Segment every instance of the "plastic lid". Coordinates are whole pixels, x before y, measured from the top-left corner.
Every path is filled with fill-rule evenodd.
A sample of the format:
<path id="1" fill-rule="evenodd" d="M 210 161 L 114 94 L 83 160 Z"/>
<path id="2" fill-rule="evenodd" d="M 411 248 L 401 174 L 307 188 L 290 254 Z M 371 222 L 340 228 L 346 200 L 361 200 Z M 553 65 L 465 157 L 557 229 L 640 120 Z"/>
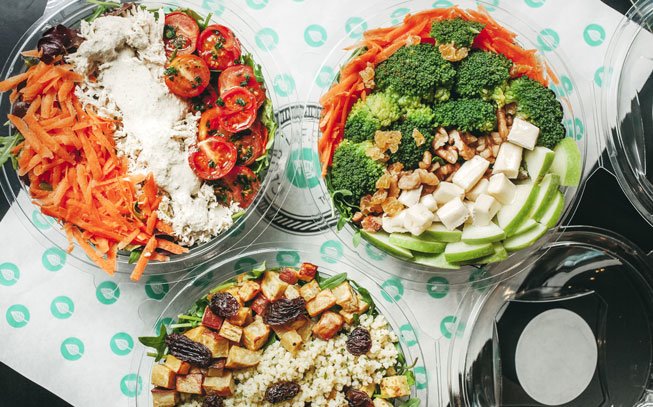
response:
<path id="1" fill-rule="evenodd" d="M 504 406 L 651 406 L 645 396 L 651 387 L 649 378 L 653 356 L 653 266 L 648 258 L 628 241 L 607 231 L 585 227 L 567 229 L 556 243 L 549 245 L 541 257 L 514 278 L 492 286 L 478 287 L 468 291 L 462 303 L 448 361 L 448 377 L 451 405 Z"/>
<path id="2" fill-rule="evenodd" d="M 595 84 L 602 87 L 601 111 L 598 115 L 602 128 L 606 134 L 606 147 L 613 170 L 624 192 L 635 207 L 648 222 L 653 225 L 653 171 L 649 171 L 653 162 L 653 49 L 650 45 L 653 41 L 653 0 L 641 0 L 636 2 L 616 29 L 608 49 L 602 75 L 596 75 Z"/>

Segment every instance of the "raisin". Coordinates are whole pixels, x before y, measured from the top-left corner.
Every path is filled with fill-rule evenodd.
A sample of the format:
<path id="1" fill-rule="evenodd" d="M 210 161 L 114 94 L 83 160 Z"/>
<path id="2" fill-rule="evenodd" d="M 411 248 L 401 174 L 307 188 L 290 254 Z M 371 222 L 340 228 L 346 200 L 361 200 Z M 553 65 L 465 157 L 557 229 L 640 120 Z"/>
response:
<path id="1" fill-rule="evenodd" d="M 306 313 L 306 301 L 301 297 L 290 299 L 283 298 L 269 305 L 263 317 L 265 323 L 271 326 L 279 326 L 296 320 Z"/>
<path id="2" fill-rule="evenodd" d="M 372 407 L 372 401 L 368 395 L 368 394 L 363 391 L 354 389 L 351 389 L 346 392 L 345 397 L 350 407 Z"/>
<path id="3" fill-rule="evenodd" d="M 18 117 L 24 117 L 30 105 L 30 103 L 23 101 L 17 101 L 12 107 L 12 114 Z"/>
<path id="4" fill-rule="evenodd" d="M 372 343 L 370 334 L 368 330 L 360 326 L 353 329 L 350 333 L 347 339 L 346 343 L 346 347 L 350 354 L 357 356 L 365 354 L 370 350 Z"/>
<path id="5" fill-rule="evenodd" d="M 193 341 L 187 337 L 181 334 L 174 333 L 167 336 L 165 341 L 170 354 L 182 360 L 201 367 L 208 367 L 211 363 L 211 359 L 212 355 L 209 349 L 204 345 Z"/>
<path id="6" fill-rule="evenodd" d="M 223 407 L 223 398 L 217 395 L 213 394 L 206 397 L 202 403 L 202 407 Z"/>
<path id="7" fill-rule="evenodd" d="M 290 400 L 296 396 L 300 392 L 300 387 L 297 383 L 286 381 L 281 381 L 283 382 L 278 382 L 271 385 L 267 388 L 264 396 L 265 400 L 271 403 L 277 403 L 285 401 Z"/>
<path id="8" fill-rule="evenodd" d="M 212 296 L 209 307 L 213 313 L 219 316 L 224 318 L 228 318 L 232 317 L 237 314 L 240 307 L 240 305 L 236 299 L 232 294 L 228 293 L 218 293 Z"/>

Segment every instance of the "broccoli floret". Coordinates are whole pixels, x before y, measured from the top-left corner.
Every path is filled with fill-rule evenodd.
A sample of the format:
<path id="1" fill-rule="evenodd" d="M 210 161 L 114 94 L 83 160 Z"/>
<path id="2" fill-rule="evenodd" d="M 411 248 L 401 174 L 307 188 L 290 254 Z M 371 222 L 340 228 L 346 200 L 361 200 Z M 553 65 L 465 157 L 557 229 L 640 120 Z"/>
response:
<path id="1" fill-rule="evenodd" d="M 508 87 L 505 92 L 505 99 L 506 103 L 511 103 L 515 102 L 517 106 L 517 116 L 532 123 L 540 129 L 540 133 L 538 139 L 538 145 L 544 146 L 548 148 L 553 148 L 559 141 L 565 137 L 565 129 L 561 122 L 563 118 L 563 112 L 561 104 L 556 98 L 554 92 L 538 82 L 526 77 L 520 77 L 510 82 Z"/>
<path id="2" fill-rule="evenodd" d="M 470 48 L 474 40 L 484 27 L 484 24 L 477 22 L 464 20 L 460 18 L 454 18 L 456 19 L 451 19 L 436 21 L 432 23 L 430 34 L 432 38 L 436 39 L 438 44 L 453 44 L 455 48 Z"/>
<path id="3" fill-rule="evenodd" d="M 419 163 L 423 158 L 424 152 L 429 149 L 432 143 L 434 136 L 431 126 L 425 127 L 421 125 L 420 120 L 415 121 L 408 119 L 396 124 L 391 130 L 400 131 L 402 135 L 400 144 L 396 152 L 390 155 L 390 163 L 400 162 L 404 165 L 404 169 L 409 170 L 418 168 Z M 416 129 L 425 137 L 425 142 L 418 146 L 414 136 L 413 138 L 414 129 Z"/>
<path id="4" fill-rule="evenodd" d="M 344 140 L 338 146 L 334 154 L 330 175 L 331 175 L 331 184 L 334 190 L 347 190 L 351 192 L 350 198 L 352 203 L 357 204 L 363 196 L 374 193 L 376 181 L 380 178 L 384 170 L 384 165 L 374 160 L 366 155 L 366 150 L 372 146 L 371 142 L 367 141 L 360 143 L 354 143 L 348 140 Z"/>
<path id="5" fill-rule="evenodd" d="M 381 92 L 371 94 L 366 97 L 365 103 L 368 107 L 373 115 L 379 120 L 382 126 L 388 126 L 393 122 L 398 120 L 400 116 L 400 111 L 399 106 L 391 94 L 388 94 Z"/>
<path id="6" fill-rule="evenodd" d="M 418 129 L 422 128 L 426 129 L 430 129 L 433 127 L 434 113 L 432 108 L 423 104 L 418 106 L 406 109 L 405 117 L 408 122 L 413 124 L 418 127 Z"/>
<path id="7" fill-rule="evenodd" d="M 478 132 L 491 132 L 496 126 L 496 108 L 492 103 L 479 99 L 457 99 L 438 104 L 434 108 L 434 126 L 452 127 L 461 131 Z"/>
<path id="8" fill-rule="evenodd" d="M 454 89 L 457 94 L 465 98 L 476 98 L 481 97 L 486 100 L 493 99 L 500 105 L 502 105 L 503 99 L 503 87 L 505 87 L 510 76 L 510 69 L 513 63 L 503 55 L 491 52 L 476 51 L 472 53 L 460 62 L 456 76 L 456 83 Z"/>
<path id="9" fill-rule="evenodd" d="M 368 106 L 360 99 L 352 108 L 346 122 L 344 132 L 344 138 L 348 139 L 354 142 L 359 142 L 373 139 L 374 133 L 381 128 L 381 123 L 379 119 L 374 116 Z"/>
<path id="10" fill-rule="evenodd" d="M 375 80 L 378 90 L 389 90 L 400 95 L 415 96 L 425 99 L 432 99 L 439 88 L 449 88 L 455 75 L 455 69 L 451 63 L 443 59 L 438 49 L 434 45 L 426 43 L 402 47 L 385 61 L 377 66 L 375 72 Z"/>

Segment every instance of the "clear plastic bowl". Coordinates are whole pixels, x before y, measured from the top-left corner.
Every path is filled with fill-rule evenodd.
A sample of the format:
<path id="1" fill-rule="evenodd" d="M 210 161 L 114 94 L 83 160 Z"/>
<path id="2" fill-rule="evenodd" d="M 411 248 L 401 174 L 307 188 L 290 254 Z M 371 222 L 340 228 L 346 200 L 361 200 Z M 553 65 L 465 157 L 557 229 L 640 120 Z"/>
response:
<path id="1" fill-rule="evenodd" d="M 282 145 L 291 145 L 296 138 L 297 131 L 293 125 L 277 132 L 274 144 L 269 151 L 271 162 L 263 180 L 258 195 L 245 214 L 236 221 L 233 226 L 206 243 L 193 246 L 187 254 L 171 256 L 169 262 L 150 262 L 146 271 L 148 275 L 166 274 L 178 274 L 212 258 L 217 254 L 232 247 L 250 235 L 257 225 L 264 228 L 286 198 L 286 190 L 275 193 L 269 192 L 271 180 L 283 175 L 288 154 L 282 154 Z M 242 44 L 244 50 L 251 53 L 257 63 L 261 65 L 270 98 L 276 108 L 296 100 L 294 93 L 284 97 L 270 91 L 275 77 L 282 72 L 283 66 L 279 51 L 260 52 L 254 41 L 255 35 L 261 29 L 242 7 L 233 3 L 216 2 L 213 8 L 207 1 L 180 0 L 176 1 L 135 1 L 150 7 L 172 8 L 183 7 L 190 8 L 203 15 L 214 13 L 210 22 L 223 24 L 232 29 Z M 17 74 L 25 69 L 20 53 L 26 50 L 35 49 L 37 41 L 45 30 L 54 25 L 78 26 L 80 21 L 91 14 L 96 7 L 83 0 L 74 0 L 51 9 L 28 30 L 19 41 L 4 66 L 1 77 L 5 78 Z M 38 215 L 38 207 L 33 204 L 26 187 L 9 165 L 5 165 L 0 172 L 0 186 L 13 211 L 40 243 L 59 247 L 65 251 L 68 246 L 66 235 L 60 227 L 41 229 L 35 228 L 31 221 Z M 76 244 L 68 262 L 83 270 L 89 270 L 97 267 Z M 116 271 L 121 278 L 129 274 L 134 266 L 128 263 L 128 255 L 119 253 Z M 9 95 L 5 92 L 0 99 L 0 111 L 9 112 Z"/>
<path id="2" fill-rule="evenodd" d="M 451 285 L 462 285 L 507 278 L 519 271 L 525 260 L 532 261 L 531 255 L 537 252 L 539 248 L 555 237 L 556 228 L 568 224 L 581 197 L 586 179 L 585 175 L 578 187 L 566 187 L 562 189 L 565 199 L 565 209 L 557 227 L 551 230 L 535 244 L 528 248 L 514 253 L 505 261 L 481 267 L 473 266 L 466 266 L 456 270 L 445 270 L 422 265 L 393 256 L 368 243 L 361 243 L 357 249 L 353 244 L 353 239 L 356 229 L 349 223 L 340 232 L 336 231 L 333 217 L 323 216 L 322 222 L 329 224 L 343 244 L 358 252 L 361 257 L 383 273 L 384 277 L 393 276 L 403 280 L 408 287 L 422 289 L 432 281 L 439 281 L 436 277 L 446 277 Z M 478 5 L 485 5 L 494 19 L 503 26 L 515 32 L 517 36 L 516 41 L 525 48 L 535 49 L 540 44 L 548 45 L 546 39 L 540 35 L 538 25 L 528 20 L 528 16 L 519 16 L 502 7 L 480 1 L 465 0 L 455 3 L 461 8 L 476 9 Z M 400 22 L 406 12 L 416 13 L 433 7 L 433 2 L 426 0 L 415 0 L 402 2 L 364 12 L 368 29 L 394 25 Z M 587 141 L 571 123 L 585 119 L 582 102 L 576 92 L 558 98 L 563 105 L 567 136 L 575 139 L 581 153 L 583 174 L 586 172 Z M 336 44 L 323 63 L 323 67 L 341 67 L 350 57 L 353 52 L 344 50 L 356 43 L 346 36 Z M 572 84 L 576 83 L 565 62 L 566 58 L 556 51 L 547 51 L 546 54 L 539 52 L 540 59 L 549 66 L 553 74 L 558 78 L 564 75 L 569 78 Z M 309 194 L 320 213 L 329 213 L 330 205 L 329 193 L 322 178 L 319 186 L 311 189 Z M 301 139 L 307 148 L 317 149 L 317 143 L 321 134 L 316 120 L 303 124 L 309 127 L 308 136 Z M 319 100 L 325 90 L 313 86 L 307 100 Z M 354 27 L 354 31 L 360 27 Z"/>
<path id="3" fill-rule="evenodd" d="M 157 331 L 161 323 L 168 323 L 176 319 L 178 315 L 184 313 L 200 298 L 212 288 L 239 274 L 249 271 L 255 265 L 265 263 L 267 267 L 296 266 L 303 262 L 310 262 L 317 265 L 320 273 L 332 275 L 344 272 L 363 287 L 368 289 L 380 313 L 385 316 L 391 327 L 400 339 L 399 343 L 406 358 L 408 365 L 417 362 L 416 377 L 417 383 L 412 390 L 412 396 L 421 399 L 421 406 L 429 406 L 429 389 L 438 389 L 437 383 L 429 385 L 438 374 L 426 373 L 424 366 L 434 370 L 436 364 L 425 362 L 419 338 L 429 338 L 421 333 L 407 304 L 401 300 L 395 300 L 373 279 L 347 258 L 336 259 L 320 253 L 319 246 L 287 243 L 274 244 L 254 244 L 243 251 L 236 249 L 224 253 L 219 257 L 189 272 L 188 278 L 172 287 L 164 304 L 157 301 L 147 301 L 141 306 L 140 313 L 144 325 L 142 334 L 150 336 Z M 139 344 L 134 350 L 131 370 L 137 374 L 142 382 L 142 387 L 136 397 L 129 399 L 129 406 L 152 406 L 150 379 L 154 358 L 147 356 L 148 349 Z M 430 395 L 434 401 L 437 395 Z"/>

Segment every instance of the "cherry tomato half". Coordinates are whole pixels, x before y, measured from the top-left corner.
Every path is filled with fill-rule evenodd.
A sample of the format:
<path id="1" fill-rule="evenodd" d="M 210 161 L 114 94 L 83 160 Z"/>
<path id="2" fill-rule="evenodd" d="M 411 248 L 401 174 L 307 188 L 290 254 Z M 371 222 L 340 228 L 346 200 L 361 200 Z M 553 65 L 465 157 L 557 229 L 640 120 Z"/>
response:
<path id="1" fill-rule="evenodd" d="M 238 156 L 237 165 L 248 166 L 251 164 L 264 153 L 267 142 L 267 129 L 257 120 L 251 128 L 243 132 L 232 135 L 230 139 L 238 151 Z"/>
<path id="2" fill-rule="evenodd" d="M 233 168 L 231 172 L 224 178 L 233 195 L 233 199 L 240 204 L 241 208 L 246 208 L 251 205 L 260 187 L 260 182 L 254 172 L 249 168 L 245 166 L 238 166 Z"/>
<path id="3" fill-rule="evenodd" d="M 202 113 L 198 127 L 198 141 L 202 141 L 210 137 L 215 137 L 227 139 L 233 133 L 224 129 L 222 119 L 224 115 L 220 107 L 215 107 L 208 109 Z"/>
<path id="4" fill-rule="evenodd" d="M 209 26 L 200 34 L 198 42 L 198 53 L 206 62 L 210 69 L 221 71 L 231 66 L 235 65 L 235 60 L 241 57 L 241 48 L 238 40 L 230 29 L 221 25 L 215 24 Z"/>
<path id="5" fill-rule="evenodd" d="M 242 87 L 236 87 L 226 91 L 221 91 L 220 97 L 222 100 L 222 108 L 228 113 L 234 113 L 256 109 L 256 99 L 253 93 Z"/>
<path id="6" fill-rule="evenodd" d="M 229 173 L 234 167 L 237 159 L 237 153 L 236 149 L 232 143 L 216 138 L 210 138 L 198 143 L 196 150 L 191 153 L 189 157 L 189 164 L 198 177 L 207 180 L 215 180 L 223 177 Z"/>
<path id="7" fill-rule="evenodd" d="M 218 95 L 215 89 L 212 85 L 209 85 L 200 95 L 195 97 L 190 100 L 190 108 L 193 113 L 203 112 L 214 107 L 218 98 Z"/>
<path id="8" fill-rule="evenodd" d="M 189 54 L 193 53 L 196 49 L 198 37 L 200 32 L 197 22 L 190 16 L 182 12 L 173 12 L 165 16 L 164 29 L 164 38 L 163 38 L 166 55 L 168 57 Z"/>
<path id="9" fill-rule="evenodd" d="M 257 108 L 261 106 L 265 100 L 265 91 L 256 79 L 253 69 L 248 65 L 235 65 L 224 70 L 220 75 L 218 79 L 218 88 L 220 93 L 223 93 L 231 89 L 238 87 L 243 87 L 249 90 L 255 96 L 257 103 Z"/>
<path id="10" fill-rule="evenodd" d="M 230 133 L 237 133 L 246 130 L 251 127 L 255 120 L 257 115 L 256 109 L 249 109 L 236 112 L 224 112 L 221 118 L 221 127 L 226 131 Z"/>
<path id="11" fill-rule="evenodd" d="M 195 55 L 188 54 L 175 57 L 171 62 L 164 72 L 165 80 L 166 84 L 171 92 L 181 97 L 188 98 L 197 96 L 203 92 L 209 84 L 210 78 L 210 71 L 203 59 Z"/>

